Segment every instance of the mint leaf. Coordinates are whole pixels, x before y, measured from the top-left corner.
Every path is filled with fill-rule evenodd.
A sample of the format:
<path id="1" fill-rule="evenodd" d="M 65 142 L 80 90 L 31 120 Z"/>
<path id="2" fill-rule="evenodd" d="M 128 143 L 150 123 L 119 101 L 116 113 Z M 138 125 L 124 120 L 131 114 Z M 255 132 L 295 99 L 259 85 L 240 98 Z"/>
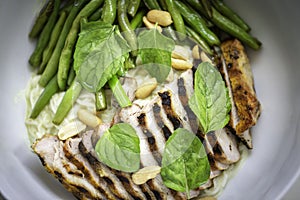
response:
<path id="1" fill-rule="evenodd" d="M 141 59 L 144 68 L 148 71 L 150 75 L 156 78 L 159 83 L 164 82 L 168 75 L 171 69 L 171 54 L 174 48 L 175 48 L 175 44 L 173 40 L 165 36 L 160 33 L 155 29 L 149 29 L 151 30 L 146 30 L 140 33 L 137 39 L 138 41 L 138 47 L 139 51 L 138 53 Z"/>
<path id="2" fill-rule="evenodd" d="M 230 100 L 228 95 L 228 91 L 220 73 L 213 65 L 207 62 L 202 62 L 198 67 L 195 74 L 194 93 L 189 101 L 189 105 L 192 110 L 198 118 L 203 132 L 206 133 L 223 128 L 229 121 L 230 118 L 228 114 L 231 108 Z"/>
<path id="3" fill-rule="evenodd" d="M 140 145 L 139 138 L 136 134 L 135 130 L 127 123 L 120 123 L 113 126 L 108 130 L 104 134 L 98 141 L 95 148 L 96 153 L 99 157 L 100 161 L 112 168 L 118 170 L 126 172 L 133 172 L 137 171 L 140 167 Z"/>
<path id="4" fill-rule="evenodd" d="M 116 74 L 123 66 L 125 61 L 129 56 L 130 49 L 126 41 L 116 30 L 116 26 L 113 26 L 100 21 L 95 22 L 81 23 L 81 31 L 77 42 L 75 51 L 74 56 L 74 68 L 76 72 L 78 80 L 82 85 L 86 89 L 91 92 L 96 92 L 100 90 L 112 76 Z"/>
<path id="5" fill-rule="evenodd" d="M 166 144 L 162 159 L 162 163 L 161 174 L 164 184 L 171 189 L 189 194 L 189 191 L 196 188 L 205 183 L 209 179 L 210 173 L 210 167 L 208 159 L 204 148 L 201 142 L 198 137 L 194 134 L 183 128 L 179 128 L 170 136 Z"/>

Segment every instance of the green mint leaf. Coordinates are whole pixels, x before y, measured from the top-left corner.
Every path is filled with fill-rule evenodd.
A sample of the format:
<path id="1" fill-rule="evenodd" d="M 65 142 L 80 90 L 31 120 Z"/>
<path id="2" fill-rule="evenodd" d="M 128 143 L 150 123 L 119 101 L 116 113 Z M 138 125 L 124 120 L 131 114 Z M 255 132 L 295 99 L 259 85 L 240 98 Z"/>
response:
<path id="1" fill-rule="evenodd" d="M 139 48 L 138 54 L 140 57 L 144 68 L 148 71 L 150 75 L 156 78 L 159 83 L 164 82 L 168 75 L 171 69 L 171 56 L 172 52 L 175 47 L 175 44 L 173 40 L 165 36 L 160 33 L 155 29 L 149 29 L 151 30 L 146 30 L 140 33 L 137 39 L 138 41 L 138 50 Z"/>
<path id="2" fill-rule="evenodd" d="M 220 73 L 213 65 L 207 62 L 204 62 L 199 64 L 195 74 L 194 93 L 189 101 L 189 105 L 192 110 L 198 118 L 203 132 L 206 133 L 223 128 L 229 121 L 230 118 L 228 114 L 231 108 L 231 105 L 227 89 Z"/>
<path id="3" fill-rule="evenodd" d="M 113 26 L 100 21 L 95 22 L 81 23 L 81 29 L 74 54 L 74 68 L 76 72 L 78 80 L 83 86 L 86 89 L 91 92 L 96 92 L 100 90 L 112 76 L 116 74 L 123 66 L 125 61 L 129 56 L 130 48 L 127 43 L 125 39 L 116 31 L 116 26 Z"/>
<path id="4" fill-rule="evenodd" d="M 101 162 L 114 169 L 119 170 L 125 172 L 133 172 L 137 171 L 140 167 L 140 145 L 139 138 L 136 134 L 135 130 L 127 123 L 120 123 L 113 126 L 108 130 L 104 134 L 98 141 L 96 145 L 95 150 Z"/>
<path id="5" fill-rule="evenodd" d="M 189 194 L 189 191 L 196 188 L 205 183 L 209 179 L 210 173 L 210 167 L 208 159 L 204 148 L 201 142 L 198 137 L 194 134 L 183 128 L 179 128 L 170 136 L 166 144 L 162 159 L 162 163 L 161 174 L 164 184 L 171 189 Z"/>

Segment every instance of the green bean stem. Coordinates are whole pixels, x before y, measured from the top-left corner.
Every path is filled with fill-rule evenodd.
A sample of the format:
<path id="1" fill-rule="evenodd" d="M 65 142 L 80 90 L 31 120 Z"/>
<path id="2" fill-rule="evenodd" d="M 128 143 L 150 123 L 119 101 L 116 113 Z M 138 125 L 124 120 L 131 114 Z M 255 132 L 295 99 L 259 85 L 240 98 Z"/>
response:
<path id="1" fill-rule="evenodd" d="M 57 82 L 57 76 L 54 76 L 44 89 L 42 93 L 39 97 L 34 106 L 31 112 L 30 118 L 35 119 L 50 101 L 53 95 L 59 91 L 59 88 Z"/>
<path id="2" fill-rule="evenodd" d="M 236 13 L 221 0 L 211 0 L 212 3 L 216 10 L 217 10 L 226 17 L 230 19 L 233 22 L 239 26 L 244 30 L 247 32 L 251 29 L 247 23 Z"/>
<path id="3" fill-rule="evenodd" d="M 62 100 L 59 105 L 52 121 L 55 125 L 57 125 L 61 124 L 61 123 L 68 114 L 74 104 L 79 96 L 82 89 L 82 87 L 80 83 L 75 80 L 77 79 L 75 79 L 70 87 L 66 92 Z"/>
<path id="4" fill-rule="evenodd" d="M 255 50 L 257 50 L 260 48 L 261 44 L 261 42 L 247 33 L 247 32 L 231 21 L 227 18 L 220 14 L 216 9 L 212 8 L 212 17 L 211 19 L 214 24 L 222 30 L 233 36 L 237 38 Z"/>
<path id="5" fill-rule="evenodd" d="M 42 62 L 39 68 L 38 73 L 39 74 L 43 73 L 44 70 L 52 54 L 61 32 L 64 25 L 67 14 L 64 10 L 63 12 L 61 12 L 60 16 L 57 22 L 54 27 L 52 32 L 51 35 L 48 45 L 44 51 L 43 52 Z"/>
<path id="6" fill-rule="evenodd" d="M 216 35 L 206 26 L 205 21 L 202 17 L 196 14 L 195 11 L 190 8 L 186 5 L 180 1 L 175 0 L 174 2 L 177 8 L 180 12 L 187 23 L 188 24 L 199 34 L 200 34 L 203 39 L 205 39 L 208 44 L 212 46 L 215 45 L 220 45 L 220 41 Z"/>
<path id="7" fill-rule="evenodd" d="M 60 56 L 67 36 L 69 32 L 73 22 L 78 13 L 82 8 L 88 0 L 78 0 L 76 6 L 73 6 L 66 20 L 63 28 L 60 35 L 54 50 L 49 60 L 41 77 L 39 81 L 39 84 L 44 87 L 46 86 L 53 76 L 57 73 Z"/>
<path id="8" fill-rule="evenodd" d="M 202 50 L 211 55 L 213 54 L 213 53 L 210 47 L 205 40 L 192 29 L 188 27 L 186 27 L 188 35 L 193 38 L 198 45 L 202 48 Z"/>
<path id="9" fill-rule="evenodd" d="M 133 30 L 141 26 L 143 22 L 142 19 L 144 15 L 145 17 L 146 12 L 147 14 L 146 10 L 143 9 L 139 11 L 133 18 L 130 23 L 131 25 L 131 27 Z"/>
<path id="10" fill-rule="evenodd" d="M 51 15 L 51 14 L 53 11 L 54 6 L 54 2 L 55 1 L 51 0 L 47 2 L 37 16 L 35 21 L 29 34 L 30 39 L 31 38 L 35 38 L 38 37 L 38 36 L 42 30 L 43 30 L 44 26 Z"/>
<path id="11" fill-rule="evenodd" d="M 42 58 L 43 51 L 46 47 L 50 38 L 51 32 L 56 22 L 57 17 L 59 12 L 60 2 L 60 0 L 55 0 L 54 5 L 53 11 L 41 33 L 37 43 L 36 47 L 29 60 L 29 62 L 33 67 L 37 67 L 40 65 Z"/>
<path id="12" fill-rule="evenodd" d="M 101 19 L 103 19 L 101 20 L 110 24 L 113 24 L 116 18 L 116 14 L 117 10 L 116 12 L 117 8 L 116 10 L 117 4 L 117 0 L 105 0 L 104 3 L 102 15 Z"/>
<path id="13" fill-rule="evenodd" d="M 183 19 L 179 11 L 176 7 L 173 0 L 165 0 L 165 4 L 166 2 L 168 12 L 171 14 L 176 31 L 180 33 L 179 35 L 179 39 L 182 40 L 183 40 L 186 33 L 185 26 Z"/>
<path id="14" fill-rule="evenodd" d="M 70 63 L 72 59 L 72 55 L 74 51 L 74 48 L 80 27 L 80 21 L 82 18 L 86 18 L 92 14 L 103 2 L 103 0 L 91 0 L 78 14 L 74 20 L 72 24 L 72 26 L 66 38 L 64 47 L 61 53 L 61 55 L 59 61 L 58 71 L 58 75 L 57 80 L 58 78 L 58 84 L 61 90 L 65 90 L 67 84 L 68 74 L 70 67 Z"/>
<path id="15" fill-rule="evenodd" d="M 131 0 L 129 3 L 128 7 L 127 12 L 131 17 L 134 17 L 136 14 L 139 8 L 141 1 L 142 0 Z"/>

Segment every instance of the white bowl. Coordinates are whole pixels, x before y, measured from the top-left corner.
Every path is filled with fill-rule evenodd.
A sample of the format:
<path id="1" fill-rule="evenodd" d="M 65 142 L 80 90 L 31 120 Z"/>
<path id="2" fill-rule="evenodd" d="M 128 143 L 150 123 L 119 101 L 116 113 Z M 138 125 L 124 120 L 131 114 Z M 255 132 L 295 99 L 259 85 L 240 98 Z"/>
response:
<path id="1" fill-rule="evenodd" d="M 300 17 L 298 10 L 300 2 L 296 0 L 283 1 L 277 0 L 268 0 L 262 1 L 258 0 L 248 1 L 228 0 L 226 1 L 248 21 L 252 28 L 252 34 L 258 37 L 263 43 L 262 50 L 255 52 L 249 49 L 249 55 L 253 70 L 257 93 L 263 107 L 263 111 L 257 126 L 253 129 L 254 147 L 250 156 L 234 178 L 230 181 L 220 199 L 237 199 L 250 200 L 257 199 L 272 200 L 282 198 L 297 178 L 300 167 L 300 158 L 298 154 L 300 150 L 300 78 L 300 68 L 299 64 L 300 50 L 300 42 L 299 38 L 300 28 L 298 21 Z M 0 60 L 1 64 L 0 79 L 0 90 L 2 94 L 0 102 L 1 108 L 0 160 L 0 190 L 9 200 L 30 199 L 73 199 L 72 195 L 67 192 L 52 176 L 45 171 L 37 157 L 32 153 L 29 147 L 24 122 L 25 110 L 24 89 L 30 76 L 30 68 L 27 61 L 34 47 L 33 43 L 29 41 L 27 36 L 33 21 L 34 14 L 38 11 L 43 1 L 29 0 L 24 1 L 12 0 L 1 0 L 0 5 Z"/>

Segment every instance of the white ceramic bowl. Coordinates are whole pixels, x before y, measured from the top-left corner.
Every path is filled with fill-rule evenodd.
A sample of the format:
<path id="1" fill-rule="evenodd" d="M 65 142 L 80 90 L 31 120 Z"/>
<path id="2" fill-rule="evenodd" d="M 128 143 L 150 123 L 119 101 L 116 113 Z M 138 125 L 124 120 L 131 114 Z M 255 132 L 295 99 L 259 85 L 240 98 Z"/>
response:
<path id="1" fill-rule="evenodd" d="M 267 0 L 263 1 L 257 0 L 247 1 L 225 0 L 246 19 L 252 27 L 252 33 L 263 42 L 263 48 L 259 52 L 249 51 L 258 96 L 263 106 L 263 111 L 257 126 L 253 129 L 254 147 L 250 156 L 234 178 L 230 181 L 220 199 L 267 200 L 281 199 L 298 177 L 300 166 L 300 158 L 298 154 L 300 150 L 300 78 L 300 68 L 299 64 L 300 50 L 300 42 L 299 38 L 300 28 L 298 21 L 300 17 L 300 2 L 296 0 Z M 40 7 L 42 0 L 0 0 L 0 89 L 1 93 L 0 130 L 0 191 L 10 200 L 28 199 L 35 200 L 43 199 L 47 200 L 60 199 L 73 199 L 72 195 L 66 192 L 62 186 L 45 171 L 37 157 L 32 153 L 28 145 L 26 131 L 24 123 L 25 110 L 24 89 L 30 76 L 30 68 L 27 61 L 35 45 L 29 41 L 27 35 L 31 26 L 34 15 Z"/>

